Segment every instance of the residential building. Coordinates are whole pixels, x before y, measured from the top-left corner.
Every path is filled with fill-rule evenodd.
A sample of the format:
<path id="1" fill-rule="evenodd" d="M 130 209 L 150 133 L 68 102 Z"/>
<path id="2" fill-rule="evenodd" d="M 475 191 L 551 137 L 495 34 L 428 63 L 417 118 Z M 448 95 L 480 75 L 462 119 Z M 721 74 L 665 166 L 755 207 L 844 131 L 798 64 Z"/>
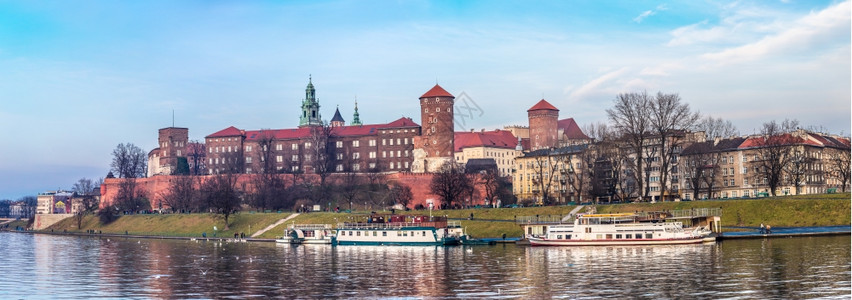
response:
<path id="1" fill-rule="evenodd" d="M 483 129 L 478 132 L 472 130 L 469 132 L 455 132 L 454 137 L 454 141 L 455 149 L 454 154 L 456 163 L 464 165 L 471 159 L 493 159 L 499 176 L 511 176 L 514 165 L 514 158 L 521 154 L 521 150 L 518 149 L 518 140 L 510 131 L 497 129 L 493 131 L 486 131 Z"/>

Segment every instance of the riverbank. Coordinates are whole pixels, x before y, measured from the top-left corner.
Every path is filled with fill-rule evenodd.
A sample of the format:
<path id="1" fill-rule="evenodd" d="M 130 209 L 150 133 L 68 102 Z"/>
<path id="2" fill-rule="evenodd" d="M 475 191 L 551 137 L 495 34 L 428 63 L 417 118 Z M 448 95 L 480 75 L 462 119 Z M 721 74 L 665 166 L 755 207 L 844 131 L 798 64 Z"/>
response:
<path id="1" fill-rule="evenodd" d="M 849 225 L 851 221 L 852 205 L 849 193 L 777 197 L 755 199 L 746 199 L 600 205 L 596 206 L 598 213 L 671 210 L 712 207 L 722 207 L 722 226 L 757 227 L 762 223 L 777 227 L 799 227 Z M 230 229 L 226 230 L 222 217 L 205 214 L 126 215 L 109 224 L 101 224 L 95 216 L 87 216 L 78 230 L 75 218 L 68 218 L 52 226 L 47 230 L 84 233 L 89 229 L 106 234 L 198 238 L 205 234 L 209 237 L 233 238 L 235 233 L 250 235 L 288 217 L 291 213 L 258 213 L 244 212 L 230 216 Z M 514 221 L 518 216 L 564 216 L 577 206 L 550 206 L 545 207 L 510 208 L 487 208 L 452 210 L 434 210 L 432 214 L 459 220 L 469 235 L 475 238 L 500 237 L 505 233 L 507 237 L 518 237 L 523 234 Z M 273 239 L 281 235 L 288 224 L 334 224 L 341 222 L 362 220 L 368 212 L 339 213 L 323 212 L 302 214 L 259 235 L 256 239 Z M 409 211 L 397 213 L 429 215 L 429 211 Z M 724 228 L 725 231 L 743 231 L 736 228 Z M 473 213 L 474 219 L 467 220 Z"/>

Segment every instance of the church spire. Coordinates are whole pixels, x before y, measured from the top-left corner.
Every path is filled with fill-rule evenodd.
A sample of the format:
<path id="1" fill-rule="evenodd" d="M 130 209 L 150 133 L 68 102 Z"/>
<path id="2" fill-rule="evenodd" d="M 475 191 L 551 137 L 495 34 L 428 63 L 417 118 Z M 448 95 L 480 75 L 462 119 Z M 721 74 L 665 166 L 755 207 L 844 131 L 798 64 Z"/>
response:
<path id="1" fill-rule="evenodd" d="M 362 125 L 361 121 L 360 121 L 357 103 L 357 97 L 356 95 L 355 102 L 355 106 L 353 115 L 353 119 L 351 123 L 351 125 Z"/>
<path id="2" fill-rule="evenodd" d="M 302 113 L 300 117 L 300 127 L 309 126 L 322 125 L 322 121 L 319 109 L 320 106 L 316 97 L 315 89 L 312 83 L 312 77 L 313 76 L 309 75 L 309 82 L 306 88 L 306 96 L 302 103 Z"/>

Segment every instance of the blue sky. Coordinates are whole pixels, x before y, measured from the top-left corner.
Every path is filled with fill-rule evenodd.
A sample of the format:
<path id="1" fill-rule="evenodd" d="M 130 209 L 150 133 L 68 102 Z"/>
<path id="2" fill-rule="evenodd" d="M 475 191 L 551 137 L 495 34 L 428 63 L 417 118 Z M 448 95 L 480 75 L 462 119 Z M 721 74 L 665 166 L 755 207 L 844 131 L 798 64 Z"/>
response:
<path id="1" fill-rule="evenodd" d="M 0 1 L 0 140 L 0 200 L 61 188 L 69 188 L 79 177 L 98 178 L 108 173 L 111 151 L 118 143 L 131 142 L 148 151 L 156 146 L 157 129 L 172 125 L 172 109 L 178 126 L 190 128 L 190 138 L 196 140 L 231 125 L 246 129 L 295 127 L 308 76 L 312 74 L 324 117 L 330 118 L 338 104 L 345 119 L 351 121 L 353 101 L 357 98 L 363 123 L 384 123 L 406 115 L 419 122 L 418 97 L 437 82 L 456 96 L 463 92 L 483 110 L 457 130 L 527 124 L 525 111 L 543 97 L 560 109 L 560 117 L 573 117 L 580 125 L 607 120 L 605 113 L 617 93 L 641 91 L 677 93 L 699 112 L 731 120 L 743 134 L 754 133 L 764 121 L 797 118 L 806 126 L 820 126 L 833 133 L 850 133 L 850 1 L 820 1 L 418 1 Z"/>

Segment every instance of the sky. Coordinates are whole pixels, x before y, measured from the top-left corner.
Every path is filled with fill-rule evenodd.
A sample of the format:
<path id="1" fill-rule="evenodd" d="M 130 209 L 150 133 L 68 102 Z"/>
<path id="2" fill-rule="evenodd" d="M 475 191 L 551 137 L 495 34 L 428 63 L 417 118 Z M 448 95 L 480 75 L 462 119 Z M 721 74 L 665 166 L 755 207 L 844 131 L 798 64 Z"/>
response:
<path id="1" fill-rule="evenodd" d="M 337 106 L 348 123 L 357 98 L 360 117 L 365 124 L 387 123 L 405 115 L 419 123 L 419 97 L 437 83 L 475 109 L 455 125 L 457 131 L 527 124 L 526 110 L 543 98 L 560 109 L 560 118 L 572 117 L 581 125 L 607 121 L 606 111 L 620 92 L 677 93 L 696 112 L 732 121 L 742 134 L 756 133 L 764 122 L 789 118 L 830 133 L 850 135 L 850 72 L 850 1 L 316 1 L 0 1 L 0 152 L 0 199 L 13 199 L 49 190 L 68 189 L 80 178 L 100 179 L 109 172 L 112 150 L 120 143 L 133 143 L 147 152 L 157 146 L 157 129 L 174 125 L 189 128 L 190 140 L 197 140 L 232 125 L 245 130 L 295 128 L 309 76 L 315 86 L 323 118 L 331 118 Z"/>

